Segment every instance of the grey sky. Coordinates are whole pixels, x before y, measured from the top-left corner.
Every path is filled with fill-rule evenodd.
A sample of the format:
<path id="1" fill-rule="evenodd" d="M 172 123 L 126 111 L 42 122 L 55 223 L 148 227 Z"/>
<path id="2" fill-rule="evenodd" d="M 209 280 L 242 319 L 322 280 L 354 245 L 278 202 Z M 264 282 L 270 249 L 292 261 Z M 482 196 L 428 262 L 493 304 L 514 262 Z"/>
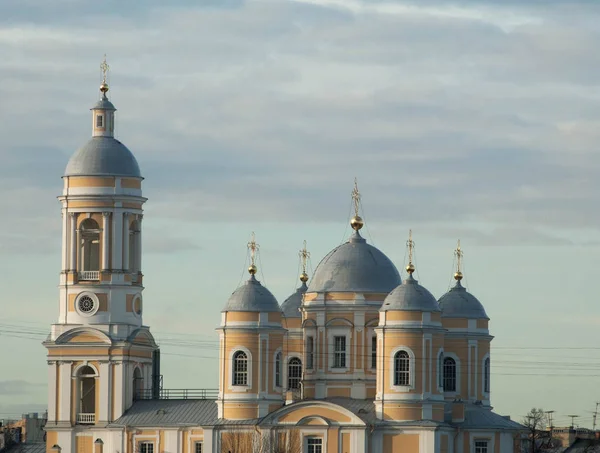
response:
<path id="1" fill-rule="evenodd" d="M 467 282 L 487 308 L 495 338 L 494 399 L 497 408 L 518 418 L 534 405 L 569 413 L 592 410 L 594 377 L 524 377 L 526 367 L 512 363 L 505 347 L 593 345 L 600 315 L 594 289 L 600 214 L 595 207 L 599 198 L 600 74 L 600 5 L 592 1 L 398 1 L 350 0 L 163 2 L 59 0 L 6 0 L 0 3 L 0 160 L 0 208 L 5 214 L 0 231 L 0 244 L 4 316 L 0 316 L 0 338 L 14 360 L 25 352 L 32 361 L 11 370 L 2 381 L 45 382 L 44 350 L 35 340 L 2 335 L 3 325 L 29 325 L 39 336 L 55 318 L 59 263 L 59 181 L 69 156 L 91 135 L 88 109 L 96 99 L 102 54 L 109 54 L 111 99 L 118 109 L 117 136 L 136 154 L 146 179 L 144 190 L 149 199 L 145 219 L 146 322 L 168 339 L 184 331 L 195 341 L 217 342 L 218 311 L 240 280 L 248 236 L 254 229 L 262 245 L 263 278 L 281 302 L 296 285 L 297 250 L 306 238 L 313 253 L 313 266 L 344 237 L 353 178 L 359 177 L 367 225 L 376 244 L 402 268 L 406 230 L 415 230 L 421 279 L 438 298 L 447 289 L 455 240 L 460 236 L 466 249 Z M 164 377 L 175 386 L 216 386 L 215 361 L 166 354 Z M 593 375 L 600 364 L 598 351 L 578 350 L 568 373 Z M 562 351 L 517 350 L 517 360 L 560 363 Z M 44 392 L 27 388 L 31 401 L 0 395 L 0 413 L 10 405 L 44 402 Z M 195 348 L 169 345 L 162 349 L 173 354 L 201 355 Z M 545 395 L 556 390 L 567 395 L 547 402 Z M 180 370 L 192 370 L 196 379 L 182 379 Z M 181 274 L 187 281 L 171 284 Z M 519 271 L 519 281 L 507 281 Z"/>

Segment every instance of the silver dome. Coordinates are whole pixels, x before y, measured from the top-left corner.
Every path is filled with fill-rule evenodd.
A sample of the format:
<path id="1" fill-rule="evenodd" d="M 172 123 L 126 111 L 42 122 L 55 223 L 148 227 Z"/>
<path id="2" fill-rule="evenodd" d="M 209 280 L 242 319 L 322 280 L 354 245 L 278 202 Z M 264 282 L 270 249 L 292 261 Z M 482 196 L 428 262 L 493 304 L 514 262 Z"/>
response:
<path id="1" fill-rule="evenodd" d="M 112 137 L 97 136 L 92 138 L 71 157 L 67 165 L 64 176 L 114 176 L 141 177 L 140 169 L 136 159 L 128 148 L 119 141 Z"/>
<path id="2" fill-rule="evenodd" d="M 440 308 L 434 296 L 425 288 L 417 283 L 419 282 L 410 275 L 400 286 L 399 284 L 385 299 L 380 311 L 388 311 L 392 310 L 405 311 L 439 312 Z"/>
<path id="3" fill-rule="evenodd" d="M 442 317 L 449 318 L 489 319 L 483 306 L 476 297 L 466 291 L 466 288 L 461 285 L 460 281 L 457 281 L 456 285 L 439 299 L 439 304 L 442 310 Z"/>
<path id="4" fill-rule="evenodd" d="M 303 297 L 308 288 L 304 281 L 301 286 L 291 295 L 284 301 L 281 307 L 281 311 L 286 318 L 300 318 L 301 316 L 299 309 L 302 303 Z"/>
<path id="5" fill-rule="evenodd" d="M 339 292 L 388 293 L 401 283 L 398 271 L 390 259 L 378 249 L 370 245 L 355 231 L 347 242 L 332 250 L 318 265 L 309 285 L 307 292 Z"/>
<path id="6" fill-rule="evenodd" d="M 233 311 L 264 312 L 280 312 L 279 304 L 271 292 L 265 287 L 253 276 L 233 292 L 222 311 L 224 312 Z"/>

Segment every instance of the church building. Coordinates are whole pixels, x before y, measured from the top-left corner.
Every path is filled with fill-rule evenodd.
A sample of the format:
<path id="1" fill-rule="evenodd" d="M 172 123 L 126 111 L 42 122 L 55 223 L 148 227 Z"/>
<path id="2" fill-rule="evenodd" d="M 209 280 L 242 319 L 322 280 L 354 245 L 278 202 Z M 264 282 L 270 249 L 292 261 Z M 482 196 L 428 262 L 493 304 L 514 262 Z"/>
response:
<path id="1" fill-rule="evenodd" d="M 63 175 L 63 191 L 60 198 L 62 217 L 62 254 L 57 318 L 44 345 L 47 350 L 48 389 L 47 453 L 395 453 L 517 453 L 524 426 L 493 412 L 491 402 L 490 343 L 489 319 L 482 304 L 462 284 L 460 243 L 455 252 L 457 264 L 454 286 L 438 300 L 414 278 L 413 241 L 409 234 L 407 276 L 403 281 L 395 264 L 361 235 L 360 198 L 356 184 L 353 196 L 355 210 L 350 238 L 323 257 L 310 279 L 306 272 L 307 246 L 301 251 L 302 269 L 299 288 L 281 304 L 257 278 L 256 255 L 259 249 L 253 235 L 249 245 L 251 260 L 248 279 L 224 302 L 216 334 L 219 340 L 218 390 L 172 394 L 162 387 L 159 347 L 144 322 L 142 248 L 143 205 L 142 172 L 132 152 L 114 136 L 116 108 L 108 97 L 107 66 L 105 61 L 99 99 L 92 108 L 92 138 L 71 157 Z"/>

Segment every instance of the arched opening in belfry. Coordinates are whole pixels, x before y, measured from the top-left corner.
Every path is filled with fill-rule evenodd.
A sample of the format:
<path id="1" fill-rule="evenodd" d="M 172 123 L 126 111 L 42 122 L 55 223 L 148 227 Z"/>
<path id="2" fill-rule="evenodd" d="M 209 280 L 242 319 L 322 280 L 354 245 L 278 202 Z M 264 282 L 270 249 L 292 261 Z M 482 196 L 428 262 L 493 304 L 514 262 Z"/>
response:
<path id="1" fill-rule="evenodd" d="M 128 270 L 132 273 L 138 273 L 140 270 L 140 226 L 139 221 L 135 220 L 131 222 L 129 230 L 129 257 Z"/>
<path id="2" fill-rule="evenodd" d="M 89 366 L 84 366 L 79 369 L 77 377 L 78 383 L 78 399 L 77 424 L 95 424 L 96 398 L 96 374 L 93 368 Z"/>
<path id="3" fill-rule="evenodd" d="M 80 225 L 80 271 L 99 271 L 100 267 L 100 228 L 97 222 L 90 218 L 86 218 Z"/>
<path id="4" fill-rule="evenodd" d="M 136 367 L 133 374 L 133 387 L 132 385 L 133 393 L 133 399 L 138 400 L 143 398 L 143 391 L 144 387 L 142 374 L 140 368 Z"/>

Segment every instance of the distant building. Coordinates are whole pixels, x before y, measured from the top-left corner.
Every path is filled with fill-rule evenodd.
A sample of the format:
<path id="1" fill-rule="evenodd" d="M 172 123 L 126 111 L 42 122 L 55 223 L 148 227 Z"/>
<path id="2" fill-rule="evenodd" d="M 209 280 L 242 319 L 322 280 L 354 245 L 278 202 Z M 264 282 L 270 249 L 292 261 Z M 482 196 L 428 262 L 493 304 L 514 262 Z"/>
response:
<path id="1" fill-rule="evenodd" d="M 114 138 L 115 108 L 107 96 L 108 86 L 103 80 L 99 101 L 92 107 L 92 138 L 72 156 L 63 175 L 62 212 L 62 244 L 58 318 L 44 344 L 48 352 L 49 384 L 47 451 L 70 453 L 218 453 L 270 452 L 307 453 L 514 453 L 524 427 L 492 411 L 489 319 L 482 304 L 461 285 L 462 273 L 457 268 L 455 286 L 438 300 L 413 277 L 412 239 L 409 243 L 408 275 L 402 283 L 398 269 L 382 251 L 367 243 L 360 233 L 364 221 L 358 216 L 360 197 L 356 189 L 353 196 L 356 210 L 349 241 L 333 249 L 320 263 L 310 281 L 302 271 L 300 287 L 281 307 L 270 291 L 257 280 L 254 256 L 258 248 L 253 238 L 249 245 L 253 259 L 248 280 L 224 303 L 219 330 L 219 390 L 171 393 L 161 387 L 158 348 L 148 327 L 143 324 L 142 224 L 143 214 L 142 174 L 130 149 Z M 459 265 L 462 251 L 456 249 Z"/>

